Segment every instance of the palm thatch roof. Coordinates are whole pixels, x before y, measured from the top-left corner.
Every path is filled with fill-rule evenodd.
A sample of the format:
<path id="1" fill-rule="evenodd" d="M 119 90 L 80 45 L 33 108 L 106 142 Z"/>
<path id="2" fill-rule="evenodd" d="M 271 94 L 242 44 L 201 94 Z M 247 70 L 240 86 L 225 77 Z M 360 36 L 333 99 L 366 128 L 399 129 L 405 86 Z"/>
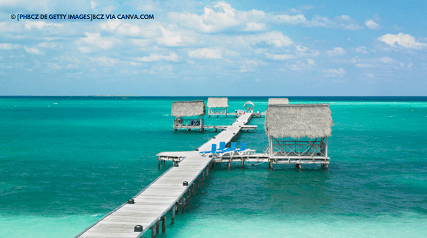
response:
<path id="1" fill-rule="evenodd" d="M 276 138 L 290 137 L 295 138 L 300 138 L 304 137 L 313 138 L 326 137 L 331 135 L 331 128 L 333 124 L 329 104 L 289 104 L 283 105 L 269 105 L 267 110 L 265 122 L 266 133 L 268 136 L 272 136 Z"/>
<path id="2" fill-rule="evenodd" d="M 222 98 L 218 98 L 210 97 L 208 98 L 207 107 L 212 108 L 227 108 L 228 106 L 228 98 L 226 97 Z"/>
<path id="3" fill-rule="evenodd" d="M 205 113 L 205 105 L 204 101 L 176 101 L 172 103 L 172 108 L 171 115 L 174 116 L 178 117 L 189 116 L 195 116 L 204 115 Z"/>
<path id="4" fill-rule="evenodd" d="M 288 98 L 269 98 L 268 103 L 268 105 L 285 104 L 289 104 L 289 102 Z"/>

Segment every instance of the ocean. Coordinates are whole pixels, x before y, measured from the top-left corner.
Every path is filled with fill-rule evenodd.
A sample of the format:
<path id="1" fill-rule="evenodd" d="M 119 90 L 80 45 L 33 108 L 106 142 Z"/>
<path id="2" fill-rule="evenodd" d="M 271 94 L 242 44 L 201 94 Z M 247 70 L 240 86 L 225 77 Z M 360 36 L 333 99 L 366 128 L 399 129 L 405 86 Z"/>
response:
<path id="1" fill-rule="evenodd" d="M 209 178 L 191 201 L 186 213 L 177 215 L 174 225 L 167 225 L 165 233 L 157 237 L 427 237 L 427 97 L 289 97 L 290 103 L 329 103 L 334 124 L 329 142 L 330 170 L 324 171 L 317 165 L 302 165 L 302 172 L 298 172 L 293 165 L 276 165 L 271 173 L 267 164 L 249 163 L 242 171 L 240 163 L 233 164 L 229 172 L 226 165 L 216 165 Z M 194 150 L 215 135 L 215 132 L 172 131 L 171 104 L 177 100 L 207 100 L 207 97 L 0 97 L 0 237 L 73 237 L 139 192 L 170 167 L 170 162 L 159 171 L 155 154 L 165 151 Z M 246 142 L 248 147 L 259 152 L 264 149 L 268 141 L 264 128 L 264 118 L 253 118 L 250 124 L 259 126 L 256 133 L 242 132 L 237 142 Z M 255 111 L 266 111 L 268 97 L 229 97 L 229 111 L 239 110 L 248 99 L 255 104 Z M 206 125 L 230 125 L 236 118 L 206 118 Z"/>

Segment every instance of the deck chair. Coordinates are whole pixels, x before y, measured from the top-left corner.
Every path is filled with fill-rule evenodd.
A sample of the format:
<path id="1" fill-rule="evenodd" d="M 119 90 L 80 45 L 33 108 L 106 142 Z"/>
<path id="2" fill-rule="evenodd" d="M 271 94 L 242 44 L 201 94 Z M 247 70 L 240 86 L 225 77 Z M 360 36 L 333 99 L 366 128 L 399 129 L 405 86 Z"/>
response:
<path id="1" fill-rule="evenodd" d="M 204 156 L 209 153 L 215 153 L 216 151 L 216 147 L 217 145 L 216 144 L 212 144 L 211 149 L 211 151 L 206 151 L 198 152 L 202 154 L 202 156 Z"/>
<path id="2" fill-rule="evenodd" d="M 224 151 L 223 149 L 224 152 L 233 151 L 237 149 L 236 146 L 237 148 L 237 143 L 235 142 L 231 142 L 231 146 L 230 147 L 225 149 Z"/>
<path id="3" fill-rule="evenodd" d="M 222 155 L 222 153 L 224 153 L 225 148 L 226 150 L 225 146 L 225 142 L 220 142 L 219 145 L 219 147 L 213 155 L 218 156 L 218 157 Z"/>
<path id="4" fill-rule="evenodd" d="M 223 156 L 226 155 L 232 156 L 237 149 L 236 146 L 237 148 L 237 143 L 235 142 L 231 142 L 231 146 L 223 151 L 223 153 L 224 151 Z"/>
<path id="5" fill-rule="evenodd" d="M 235 152 L 239 154 L 240 155 L 245 155 L 250 154 L 255 152 L 256 151 L 252 150 L 246 148 L 246 143 L 242 142 L 241 145 L 240 149 L 235 150 Z"/>
<path id="6" fill-rule="evenodd" d="M 224 151 L 225 149 L 225 142 L 220 142 L 219 146 L 218 151 Z"/>

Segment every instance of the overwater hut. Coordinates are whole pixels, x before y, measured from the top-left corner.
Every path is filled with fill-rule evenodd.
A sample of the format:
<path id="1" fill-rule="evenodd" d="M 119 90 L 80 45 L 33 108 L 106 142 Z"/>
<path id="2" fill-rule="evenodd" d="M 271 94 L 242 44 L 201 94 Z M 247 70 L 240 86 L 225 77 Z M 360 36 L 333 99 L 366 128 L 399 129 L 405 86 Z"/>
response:
<path id="1" fill-rule="evenodd" d="M 269 98 L 268 103 L 268 105 L 274 105 L 289 104 L 289 102 L 288 98 Z"/>
<path id="2" fill-rule="evenodd" d="M 284 160 L 291 161 L 292 159 L 297 166 L 300 169 L 301 163 L 322 164 L 326 170 L 330 159 L 328 157 L 328 138 L 331 134 L 331 128 L 333 124 L 329 104 L 269 104 L 267 110 L 265 122 L 265 128 L 269 141 L 267 152 L 271 159 Z"/>
<path id="3" fill-rule="evenodd" d="M 207 106 L 209 108 L 208 111 L 208 116 L 215 115 L 218 117 L 219 115 L 223 115 L 227 116 L 228 101 L 228 97 L 220 98 L 209 97 L 208 99 Z"/>
<path id="4" fill-rule="evenodd" d="M 171 114 L 173 117 L 173 130 L 175 131 L 178 129 L 185 129 L 189 130 L 194 129 L 198 129 L 203 132 L 204 123 L 205 105 L 204 101 L 175 101 L 172 105 L 172 109 Z"/>

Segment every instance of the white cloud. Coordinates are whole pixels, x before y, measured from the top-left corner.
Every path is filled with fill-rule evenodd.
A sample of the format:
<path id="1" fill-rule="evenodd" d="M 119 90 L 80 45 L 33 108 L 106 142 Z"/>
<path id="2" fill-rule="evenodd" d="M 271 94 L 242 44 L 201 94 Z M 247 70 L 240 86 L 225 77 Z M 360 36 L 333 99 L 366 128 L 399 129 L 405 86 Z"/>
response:
<path id="1" fill-rule="evenodd" d="M 39 30 L 48 29 L 52 29 L 52 27 L 59 27 L 57 28 L 63 27 L 63 24 L 53 23 L 49 23 L 42 21 L 26 21 L 25 24 L 25 29 L 29 30 L 34 28 Z"/>
<path id="2" fill-rule="evenodd" d="M 115 30 L 121 23 L 121 20 L 107 20 L 107 21 L 100 23 L 99 26 L 102 30 L 111 31 Z"/>
<path id="3" fill-rule="evenodd" d="M 193 45 L 199 42 L 194 32 L 182 30 L 177 28 L 176 25 L 171 25 L 167 28 L 161 27 L 160 26 L 161 36 L 157 38 L 157 43 L 161 45 L 168 46 L 182 46 Z"/>
<path id="4" fill-rule="evenodd" d="M 331 69 L 323 70 L 323 71 L 326 75 L 328 77 L 333 77 L 340 76 L 340 77 L 344 76 L 345 73 L 346 75 L 346 71 L 342 68 L 338 68 L 340 69 Z"/>
<path id="5" fill-rule="evenodd" d="M 228 56 L 236 57 L 241 55 L 240 54 L 239 52 L 231 51 L 227 50 L 226 52 L 225 50 L 225 54 Z"/>
<path id="6" fill-rule="evenodd" d="M 393 63 L 394 61 L 392 58 L 388 57 L 383 57 L 379 58 L 379 61 L 383 63 L 390 64 L 388 63 Z"/>
<path id="7" fill-rule="evenodd" d="M 303 60 L 299 60 L 293 64 L 287 64 L 286 67 L 294 71 L 308 70 L 312 68 L 315 64 L 315 61 L 311 59 L 306 59 L 307 63 Z"/>
<path id="8" fill-rule="evenodd" d="M 357 66 L 355 67 L 364 68 L 373 68 L 375 67 L 371 64 L 365 63 L 359 63 L 355 64 Z"/>
<path id="9" fill-rule="evenodd" d="M 305 52 L 309 50 L 309 48 L 301 46 L 302 45 L 298 45 L 297 47 L 296 45 L 296 50 L 300 52 Z"/>
<path id="10" fill-rule="evenodd" d="M 240 72 L 250 72 L 255 71 L 255 68 L 258 64 L 258 62 L 254 60 L 246 60 L 240 67 Z"/>
<path id="11" fill-rule="evenodd" d="M 304 15 L 300 14 L 296 15 L 291 15 L 283 14 L 279 15 L 271 16 L 272 21 L 278 23 L 282 23 L 296 25 L 302 25 L 308 27 L 319 27 L 334 28 L 338 28 L 352 30 L 359 30 L 363 28 L 363 27 L 350 17 L 346 15 L 336 17 L 332 20 L 327 17 L 323 16 L 317 16 L 319 15 L 314 16 L 310 21 Z"/>
<path id="12" fill-rule="evenodd" d="M 366 49 L 366 47 L 362 46 L 355 49 L 355 50 L 357 53 L 366 54 L 368 53 Z"/>
<path id="13" fill-rule="evenodd" d="M 266 28 L 265 24 L 261 23 L 252 22 L 248 22 L 247 24 L 246 22 L 246 27 L 242 30 L 247 31 L 261 31 L 265 29 Z"/>
<path id="14" fill-rule="evenodd" d="M 207 6 L 204 9 L 204 14 L 200 15 L 188 13 L 170 13 L 169 17 L 175 21 L 177 21 L 183 25 L 204 32 L 216 32 L 226 28 L 237 26 L 241 24 L 241 19 L 238 19 L 238 11 L 233 8 L 228 4 L 224 2 L 221 2 L 213 7 Z"/>
<path id="15" fill-rule="evenodd" d="M 81 38 L 75 43 L 80 46 L 78 48 L 80 52 L 85 53 L 91 52 L 98 48 L 105 50 L 111 49 L 114 45 L 114 43 L 113 39 L 105 37 L 101 37 L 100 33 L 91 33 L 85 32 L 86 37 L 85 38 Z"/>
<path id="16" fill-rule="evenodd" d="M 303 24 L 307 25 L 309 21 L 305 18 L 305 16 L 301 14 L 297 15 L 290 15 L 285 14 L 281 15 L 277 15 L 273 17 L 274 20 L 281 23 L 294 24 Z"/>
<path id="17" fill-rule="evenodd" d="M 278 60 L 287 60 L 295 58 L 295 56 L 290 54 L 283 54 L 277 55 L 279 54 L 273 54 L 267 53 L 264 55 L 268 58 Z"/>
<path id="18" fill-rule="evenodd" d="M 42 54 L 42 52 L 38 50 L 38 49 L 34 47 L 32 48 L 26 46 L 24 47 L 27 52 L 33 54 Z"/>
<path id="19" fill-rule="evenodd" d="M 412 64 L 410 61 L 406 63 L 398 60 L 396 60 L 390 57 L 385 56 L 383 57 L 375 58 L 361 59 L 358 57 L 352 58 L 351 63 L 354 63 L 356 67 L 363 68 L 372 68 L 390 70 L 395 69 L 404 70 L 408 70 L 412 68 Z"/>
<path id="20" fill-rule="evenodd" d="M 169 18 L 178 24 L 201 32 L 220 32 L 232 28 L 233 30 L 250 31 L 256 31 L 265 30 L 268 26 L 265 24 L 281 24 L 302 25 L 308 27 L 318 27 L 337 28 L 353 30 L 363 29 L 363 27 L 353 19 L 346 15 L 338 16 L 333 19 L 323 16 L 314 16 L 310 21 L 302 14 L 293 15 L 268 13 L 259 10 L 241 11 L 236 10 L 227 3 L 223 2 L 220 2 L 214 6 L 206 6 L 202 15 L 187 12 L 183 13 L 170 13 Z"/>
<path id="21" fill-rule="evenodd" d="M 222 59 L 222 53 L 220 49 L 214 48 L 199 48 L 201 49 L 196 49 L 188 52 L 189 57 L 193 58 L 197 58 L 202 59 L 202 58 L 211 59 Z"/>
<path id="22" fill-rule="evenodd" d="M 144 57 L 139 57 L 134 59 L 138 61 L 148 62 L 161 61 L 161 60 L 168 61 L 178 62 L 179 61 L 179 57 L 176 53 L 172 53 L 172 52 L 168 55 L 162 55 L 155 53 L 151 53 L 150 56 Z"/>
<path id="23" fill-rule="evenodd" d="M 380 29 L 380 25 L 372 20 L 367 20 L 365 23 L 365 24 L 369 29 L 374 30 L 378 30 Z"/>
<path id="24" fill-rule="evenodd" d="M 296 53 L 298 56 L 309 57 L 317 57 L 319 54 L 320 53 L 316 50 L 310 50 L 309 48 L 299 45 L 295 47 L 296 51 Z"/>
<path id="25" fill-rule="evenodd" d="M 96 8 L 99 4 L 98 5 L 95 1 L 91 0 L 90 3 L 90 5 L 91 9 L 95 10 Z"/>
<path id="26" fill-rule="evenodd" d="M 400 33 L 396 35 L 392 34 L 387 34 L 380 37 L 377 39 L 393 47 L 396 47 L 395 43 L 397 42 L 397 44 L 405 48 L 419 49 L 427 45 L 426 43 L 422 43 L 415 41 L 415 38 L 409 34 Z"/>
<path id="27" fill-rule="evenodd" d="M 343 48 L 339 47 L 336 47 L 332 50 L 326 52 L 330 55 L 328 56 L 335 56 L 342 55 L 346 54 L 346 52 Z"/>
<path id="28" fill-rule="evenodd" d="M 0 44 L 0 50 L 11 50 L 19 48 L 19 45 L 17 44 L 1 43 Z"/>
<path id="29" fill-rule="evenodd" d="M 99 57 L 95 58 L 89 57 L 92 63 L 93 62 L 97 63 L 103 66 L 114 66 L 119 60 L 115 58 L 112 58 L 104 56 L 103 57 Z"/>
<path id="30" fill-rule="evenodd" d="M 152 74 L 171 74 L 173 70 L 173 69 L 172 65 L 153 65 L 151 68 L 149 73 Z"/>
<path id="31" fill-rule="evenodd" d="M 286 36 L 283 35 L 282 32 L 276 31 L 271 31 L 273 32 L 268 32 L 256 35 L 250 35 L 246 37 L 246 41 L 253 45 L 257 43 L 264 42 L 265 42 L 270 45 L 272 45 L 276 47 L 281 47 L 290 45 L 293 43 L 291 39 Z"/>

